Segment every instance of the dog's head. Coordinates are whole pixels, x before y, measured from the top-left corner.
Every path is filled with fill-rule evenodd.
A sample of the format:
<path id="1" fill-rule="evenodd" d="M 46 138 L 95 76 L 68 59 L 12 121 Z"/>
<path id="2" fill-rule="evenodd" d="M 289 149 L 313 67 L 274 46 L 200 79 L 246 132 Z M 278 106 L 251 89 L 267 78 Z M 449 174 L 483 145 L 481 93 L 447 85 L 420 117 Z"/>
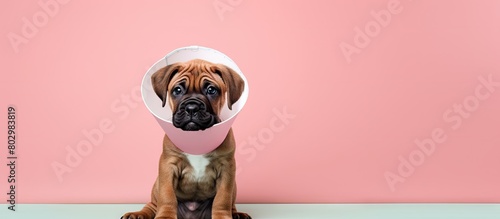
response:
<path id="1" fill-rule="evenodd" d="M 175 63 L 162 68 L 153 74 L 151 79 L 154 91 L 162 101 L 162 106 L 165 107 L 167 100 L 173 113 L 173 125 L 186 131 L 193 131 L 206 129 L 221 121 L 219 117 L 221 111 L 225 104 L 227 95 L 227 103 L 230 110 L 232 106 L 240 97 L 244 88 L 244 81 L 235 71 L 225 65 L 213 63 L 199 59 L 195 59 L 184 63 Z"/>

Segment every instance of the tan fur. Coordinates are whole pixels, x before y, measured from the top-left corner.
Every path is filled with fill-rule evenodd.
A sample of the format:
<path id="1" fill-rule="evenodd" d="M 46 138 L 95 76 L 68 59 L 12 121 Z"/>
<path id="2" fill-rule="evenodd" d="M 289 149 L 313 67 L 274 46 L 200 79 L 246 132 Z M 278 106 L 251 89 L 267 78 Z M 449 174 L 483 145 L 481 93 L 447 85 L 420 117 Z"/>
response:
<path id="1" fill-rule="evenodd" d="M 153 186 L 150 202 L 146 204 L 141 211 L 127 213 L 121 218 L 130 219 L 141 218 L 145 219 L 162 218 L 189 218 L 188 214 L 178 212 L 179 202 L 184 203 L 208 200 L 214 200 L 211 209 L 200 209 L 212 211 L 206 218 L 222 219 L 237 218 L 252 218 L 244 213 L 237 212 L 235 205 L 236 193 L 235 172 L 236 166 L 234 157 L 235 149 L 235 141 L 231 129 L 222 144 L 213 151 L 203 156 L 209 159 L 209 163 L 206 167 L 204 177 L 197 179 L 192 177 L 194 168 L 190 165 L 185 154 L 176 147 L 165 134 L 163 141 L 163 149 L 159 163 L 159 174 Z M 226 66 L 214 64 L 203 60 L 194 60 L 189 62 L 170 65 L 159 70 L 151 77 L 155 91 L 162 100 L 164 105 L 167 101 L 174 112 L 179 102 L 166 98 L 168 91 L 172 89 L 175 84 L 184 81 L 190 92 L 200 93 L 203 85 L 206 81 L 219 85 L 222 94 L 228 93 L 228 107 L 238 100 L 242 93 L 244 84 L 240 77 L 232 70 Z M 216 100 L 209 101 L 214 110 L 218 115 L 225 102 L 224 94 Z"/>

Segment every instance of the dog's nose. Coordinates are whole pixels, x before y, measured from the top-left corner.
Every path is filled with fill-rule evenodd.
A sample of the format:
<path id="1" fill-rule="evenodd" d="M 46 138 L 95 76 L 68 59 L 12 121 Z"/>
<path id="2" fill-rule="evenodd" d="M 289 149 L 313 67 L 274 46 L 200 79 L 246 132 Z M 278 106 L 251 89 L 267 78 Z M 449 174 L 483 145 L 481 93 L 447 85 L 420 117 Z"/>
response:
<path id="1" fill-rule="evenodd" d="M 195 103 L 188 103 L 187 105 L 186 103 L 185 111 L 192 115 L 193 114 L 199 111 L 200 107 L 199 108 L 199 104 Z"/>

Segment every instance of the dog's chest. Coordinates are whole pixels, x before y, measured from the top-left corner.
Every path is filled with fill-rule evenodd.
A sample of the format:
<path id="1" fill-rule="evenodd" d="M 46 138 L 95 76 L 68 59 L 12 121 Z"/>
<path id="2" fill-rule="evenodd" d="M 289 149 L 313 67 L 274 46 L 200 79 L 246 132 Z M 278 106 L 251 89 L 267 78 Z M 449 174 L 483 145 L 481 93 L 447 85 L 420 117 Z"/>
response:
<path id="1" fill-rule="evenodd" d="M 202 155 L 196 155 L 184 154 L 185 156 L 183 168 L 180 176 L 175 184 L 177 184 L 176 191 L 176 195 L 179 200 L 192 201 L 199 201 L 206 200 L 215 196 L 216 190 L 216 183 L 217 175 L 216 170 L 217 160 L 212 158 L 208 158 Z"/>
<path id="2" fill-rule="evenodd" d="M 192 177 L 197 181 L 201 180 L 206 174 L 206 167 L 210 164 L 210 160 L 203 155 L 196 155 L 186 154 L 187 160 L 190 166 L 191 166 L 191 170 L 190 172 Z"/>

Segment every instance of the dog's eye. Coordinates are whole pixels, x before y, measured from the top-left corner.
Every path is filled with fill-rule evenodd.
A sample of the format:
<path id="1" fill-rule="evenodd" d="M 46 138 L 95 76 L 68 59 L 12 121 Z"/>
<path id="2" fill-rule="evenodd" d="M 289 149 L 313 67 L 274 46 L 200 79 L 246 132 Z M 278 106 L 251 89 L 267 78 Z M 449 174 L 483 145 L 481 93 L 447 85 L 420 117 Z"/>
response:
<path id="1" fill-rule="evenodd" d="M 206 91 L 208 95 L 213 95 L 217 94 L 218 91 L 217 90 L 214 86 L 208 86 L 207 89 L 207 91 Z"/>
<path id="2" fill-rule="evenodd" d="M 180 87 L 175 87 L 172 92 L 174 96 L 175 95 L 180 95 L 182 92 L 182 88 Z"/>

